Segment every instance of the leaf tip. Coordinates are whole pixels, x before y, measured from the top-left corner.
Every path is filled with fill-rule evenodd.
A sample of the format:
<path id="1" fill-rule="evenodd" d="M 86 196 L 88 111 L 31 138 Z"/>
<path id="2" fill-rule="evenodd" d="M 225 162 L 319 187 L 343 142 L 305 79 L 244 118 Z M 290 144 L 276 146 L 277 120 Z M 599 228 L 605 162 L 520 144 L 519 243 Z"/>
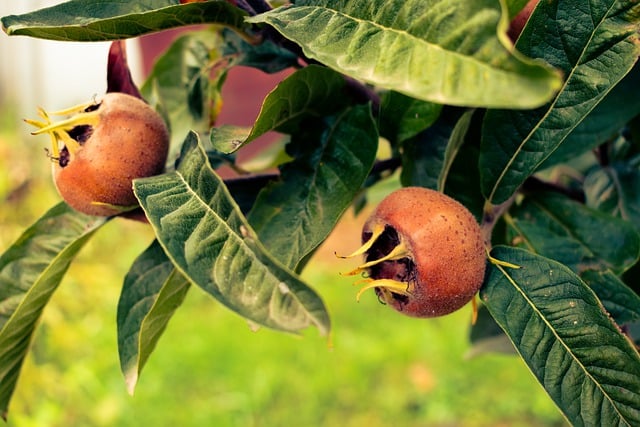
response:
<path id="1" fill-rule="evenodd" d="M 138 379 L 138 373 L 136 369 L 130 369 L 129 371 L 125 373 L 125 382 L 128 394 L 131 396 L 135 395 L 134 394 Z"/>

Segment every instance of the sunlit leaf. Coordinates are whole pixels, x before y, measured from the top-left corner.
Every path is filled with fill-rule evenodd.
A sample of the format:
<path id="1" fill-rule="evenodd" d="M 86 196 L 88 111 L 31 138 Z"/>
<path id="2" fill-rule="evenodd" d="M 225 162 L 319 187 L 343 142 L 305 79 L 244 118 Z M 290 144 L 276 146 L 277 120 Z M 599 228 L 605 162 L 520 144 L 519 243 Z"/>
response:
<path id="1" fill-rule="evenodd" d="M 547 66 L 527 59 L 513 50 L 506 34 L 508 23 L 507 11 L 496 0 L 445 0 L 306 0 L 247 19 L 253 23 L 268 23 L 284 36 L 300 45 L 305 55 L 351 77 L 422 100 L 454 105 L 530 108 L 547 102 L 560 85 L 559 76 Z"/>
<path id="2" fill-rule="evenodd" d="M 482 300 L 498 323 L 503 328 L 530 369 L 572 425 L 638 425 L 640 421 L 640 355 L 608 315 L 593 292 L 580 278 L 563 265 L 520 249 L 497 247 L 491 252 L 494 258 L 521 266 L 517 269 L 492 264 L 481 292 Z"/>
<path id="3" fill-rule="evenodd" d="M 339 111 L 346 105 L 348 99 L 345 87 L 345 81 L 344 77 L 326 68 L 318 66 L 310 66 L 299 70 L 284 80 L 272 91 L 266 97 L 253 127 L 242 127 L 227 125 L 213 128 L 211 134 L 211 140 L 215 148 L 224 153 L 234 152 L 251 141 L 269 131 L 276 130 L 283 132 L 294 132 L 305 117 L 319 117 Z"/>
<path id="4" fill-rule="evenodd" d="M 530 175 L 534 172 L 622 78 L 631 70 L 640 53 L 640 43 L 636 42 L 640 19 L 640 5 L 635 0 L 599 0 L 590 2 L 587 8 L 582 0 L 540 1 L 517 42 L 517 48 L 531 57 L 543 59 L 565 72 L 566 80 L 557 96 L 548 104 L 538 109 L 526 111 L 504 110 L 489 110 L 485 116 L 482 151 L 480 160 L 483 192 L 490 202 L 497 205 L 508 199 Z"/>
<path id="5" fill-rule="evenodd" d="M 207 163 L 207 157 L 196 135 L 191 133 L 185 142 L 180 164 L 175 172 L 134 181 L 134 189 L 161 245 L 173 263 L 185 277 L 235 312 L 253 322 L 276 329 L 295 332 L 310 326 L 315 326 L 325 335 L 329 329 L 329 318 L 324 304 L 318 295 L 296 276 L 273 258 L 265 249 L 233 200 L 224 184 Z"/>
<path id="6" fill-rule="evenodd" d="M 0 258 L 0 416 L 6 419 L 7 409 L 36 326 L 42 312 L 78 252 L 98 228 L 106 222 L 105 218 L 88 216 L 78 213 L 62 202 L 49 211 L 22 234 L 19 238 Z"/>
<path id="7" fill-rule="evenodd" d="M 117 317 L 118 347 L 121 369 L 124 375 L 128 390 L 132 395 L 142 370 L 175 311 L 182 303 L 190 286 L 189 282 L 175 268 L 156 240 L 152 245 L 136 259 L 125 279 L 118 305 Z"/>
<path id="8" fill-rule="evenodd" d="M 211 23 L 221 24 L 236 28 L 244 28 L 243 20 L 246 14 L 226 1 L 211 1 L 182 4 L 177 0 L 142 0 L 132 1 L 120 0 L 112 1 L 73 0 L 21 15 L 11 15 L 1 18 L 3 29 L 8 35 L 24 35 L 32 37 L 64 41 L 103 41 L 129 38 L 161 30 L 187 25 Z"/>
<path id="9" fill-rule="evenodd" d="M 294 135 L 287 150 L 295 159 L 281 167 L 281 179 L 268 187 L 259 195 L 254 207 L 247 217 L 266 247 L 286 265 L 293 268 L 325 239 L 360 190 L 375 160 L 378 140 L 375 123 L 368 105 L 354 107 L 336 117 L 330 119 L 318 130 L 307 129 Z"/>

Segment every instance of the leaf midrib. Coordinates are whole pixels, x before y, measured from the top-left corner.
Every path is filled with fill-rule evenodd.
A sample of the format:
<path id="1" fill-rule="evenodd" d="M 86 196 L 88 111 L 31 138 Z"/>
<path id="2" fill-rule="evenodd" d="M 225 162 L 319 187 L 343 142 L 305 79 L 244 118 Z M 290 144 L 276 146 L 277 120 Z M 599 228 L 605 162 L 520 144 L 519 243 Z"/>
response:
<path id="1" fill-rule="evenodd" d="M 523 298 L 527 303 L 535 314 L 541 319 L 557 340 L 571 357 L 574 362 L 580 367 L 586 378 L 590 379 L 593 384 L 597 387 L 618 416 L 619 420 L 624 421 L 626 425 L 629 425 L 624 416 L 620 412 L 615 402 L 586 368 L 584 364 L 580 360 L 571 350 L 562 338 L 558 334 L 551 324 L 543 314 L 535 305 L 525 292 L 507 272 L 503 266 L 497 264 L 495 265 L 509 282 Z M 516 345 L 517 352 L 521 352 L 520 351 Z M 579 416 L 582 416 L 581 411 Z"/>
<path id="2" fill-rule="evenodd" d="M 553 112 L 558 101 L 561 97 L 572 78 L 580 67 L 581 60 L 584 56 L 587 49 L 590 45 L 595 35 L 603 24 L 609 17 L 609 15 L 616 1 L 613 1 L 601 20 L 591 33 L 589 38 L 585 43 L 576 61 L 572 66 L 571 70 L 554 99 L 549 105 L 548 110 L 523 140 L 513 155 L 509 160 L 498 177 L 488 198 L 489 203 L 493 200 L 494 196 L 506 174 L 532 136 L 539 130 L 541 126 Z M 585 112 L 581 119 L 573 124 L 573 126 L 568 129 L 565 128 L 566 133 L 564 137 L 555 144 L 559 145 L 569 134 L 587 115 L 598 104 L 595 103 L 590 110 Z M 549 152 L 546 156 L 537 163 L 535 169 L 547 159 L 553 152 Z M 600 94 L 601 98 L 609 91 Z"/>

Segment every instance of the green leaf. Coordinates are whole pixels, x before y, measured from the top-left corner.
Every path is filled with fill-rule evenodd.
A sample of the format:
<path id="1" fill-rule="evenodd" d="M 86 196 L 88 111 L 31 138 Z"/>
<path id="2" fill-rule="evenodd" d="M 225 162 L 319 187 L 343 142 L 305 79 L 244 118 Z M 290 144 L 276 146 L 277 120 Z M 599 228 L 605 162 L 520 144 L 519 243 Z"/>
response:
<path id="1" fill-rule="evenodd" d="M 512 232 L 521 238 L 527 248 L 539 254 L 563 263 L 578 273 L 588 269 L 603 270 L 609 269 L 620 274 L 634 264 L 640 255 L 640 236 L 631 224 L 600 211 L 585 206 L 557 193 L 542 193 L 535 196 L 526 198 L 520 207 L 514 211 L 508 223 Z"/>
<path id="2" fill-rule="evenodd" d="M 172 137 L 172 145 L 176 146 L 183 141 L 190 130 L 201 132 L 209 131 L 215 109 L 215 94 L 210 82 L 211 68 L 215 61 L 219 58 L 216 52 L 221 46 L 221 39 L 216 32 L 208 30 L 190 32 L 176 39 L 161 57 L 157 59 L 151 72 L 141 90 L 145 98 L 159 104 L 161 110 L 166 112 Z"/>
<path id="3" fill-rule="evenodd" d="M 607 311 L 619 325 L 628 324 L 640 320 L 640 296 L 623 283 L 618 277 L 609 270 L 603 271 L 588 270 L 583 272 L 580 276 L 596 294 L 603 304 Z"/>
<path id="4" fill-rule="evenodd" d="M 494 0 L 478 0 L 471 2 L 464 0 L 306 0 L 247 19 L 252 23 L 268 23 L 285 37 L 300 45 L 305 55 L 351 77 L 422 100 L 451 105 L 528 108 L 541 105 L 549 100 L 560 85 L 559 75 L 549 67 L 537 61 L 531 61 L 514 51 L 506 35 L 508 20 L 506 8 Z"/>
<path id="5" fill-rule="evenodd" d="M 587 205 L 599 210 L 606 212 L 626 220 L 635 225 L 640 231 L 640 170 L 628 166 L 623 164 L 614 164 L 612 166 L 594 170 L 585 177 L 584 186 Z"/>
<path id="6" fill-rule="evenodd" d="M 468 110 L 463 113 L 452 130 L 451 136 L 444 153 L 443 166 L 438 176 L 437 191 L 444 192 L 448 176 L 452 166 L 461 148 L 465 141 L 466 136 L 472 121 L 474 110 Z"/>
<path id="7" fill-rule="evenodd" d="M 260 193 L 248 219 L 270 252 L 278 257 L 283 264 L 294 268 L 327 237 L 344 211 L 350 206 L 366 179 L 376 157 L 378 138 L 375 124 L 369 105 L 360 105 L 347 110 L 336 117 L 328 118 L 320 129 L 312 129 L 307 125 L 306 131 L 294 135 L 287 149 L 295 160 L 281 167 L 281 180 L 270 185 Z"/>
<path id="8" fill-rule="evenodd" d="M 578 154 L 586 152 L 606 142 L 617 134 L 631 119 L 640 114 L 640 96 L 637 96 L 636 90 L 640 85 L 640 65 L 636 64 L 629 74 L 624 77 L 568 136 L 544 163 L 539 167 L 542 169 L 575 158 Z"/>
<path id="9" fill-rule="evenodd" d="M 438 118 L 442 109 L 442 105 L 415 99 L 394 91 L 387 91 L 382 94 L 381 98 L 379 120 L 380 134 L 390 140 L 392 143 L 399 144 L 414 137 L 434 124 Z"/>
<path id="10" fill-rule="evenodd" d="M 640 45 L 637 41 L 640 6 L 635 0 L 594 0 L 585 8 L 583 0 L 556 0 L 539 2 L 518 40 L 516 47 L 527 55 L 545 60 L 564 72 L 566 80 L 557 96 L 545 106 L 531 111 L 489 110 L 485 116 L 480 163 L 481 167 L 483 192 L 490 203 L 499 204 L 507 200 L 519 187 L 545 160 L 623 77 L 631 70 L 640 52 Z"/>
<path id="11" fill-rule="evenodd" d="M 135 261 L 125 279 L 118 305 L 117 318 L 118 346 L 121 367 L 129 393 L 133 394 L 140 374 L 175 311 L 182 303 L 190 286 L 188 280 L 177 271 L 156 240 Z"/>
<path id="12" fill-rule="evenodd" d="M 416 185 L 433 189 L 438 189 L 446 175 L 445 170 L 450 166 L 450 162 L 444 161 L 447 157 L 451 158 L 451 152 L 450 145 L 456 145 L 462 141 L 452 142 L 457 129 L 461 129 L 459 123 L 465 123 L 464 116 L 464 110 L 457 108 L 444 108 L 438 118 L 431 126 L 414 137 L 404 141 L 402 145 L 403 168 L 401 174 L 401 179 L 404 186 Z"/>
<path id="13" fill-rule="evenodd" d="M 518 249 L 497 246 L 491 253 L 494 258 L 521 266 L 517 269 L 492 264 L 481 292 L 481 298 L 493 317 L 505 331 L 528 366 L 572 425 L 638 425 L 640 421 L 640 357 L 635 349 L 607 314 L 593 292 L 570 270 L 561 264 Z"/>
<path id="14" fill-rule="evenodd" d="M 1 18 L 3 29 L 8 35 L 23 35 L 39 38 L 63 41 L 100 41 L 130 38 L 153 32 L 180 26 L 211 23 L 221 24 L 239 29 L 244 27 L 243 20 L 246 14 L 226 1 L 210 1 L 191 3 L 180 5 L 178 0 L 140 0 L 134 1 L 118 0 L 112 1 L 73 0 L 22 15 L 12 15 Z"/>
<path id="15" fill-rule="evenodd" d="M 21 235 L 19 239 L 0 257 L 0 416 L 6 419 L 8 406 L 40 315 L 78 252 L 98 228 L 106 222 L 105 218 L 88 216 L 75 212 L 63 202 L 51 209 Z"/>
<path id="16" fill-rule="evenodd" d="M 280 330 L 295 332 L 312 325 L 316 326 L 323 334 L 328 333 L 330 321 L 324 304 L 318 295 L 295 275 L 279 263 L 266 251 L 231 197 L 224 184 L 207 163 L 207 157 L 196 135 L 192 133 L 186 138 L 180 164 L 175 172 L 134 181 L 134 190 L 163 248 L 173 263 L 184 276 L 235 312 L 255 323 Z"/>
<path id="17" fill-rule="evenodd" d="M 275 130 L 287 133 L 296 131 L 301 121 L 306 117 L 319 117 L 339 111 L 346 106 L 346 93 L 344 77 L 324 67 L 312 65 L 299 70 L 284 80 L 272 91 L 268 94 L 264 101 L 259 115 L 252 128 L 241 127 L 228 125 L 213 128 L 211 132 L 211 141 L 215 148 L 224 153 L 230 153 L 235 151 L 268 131 Z"/>

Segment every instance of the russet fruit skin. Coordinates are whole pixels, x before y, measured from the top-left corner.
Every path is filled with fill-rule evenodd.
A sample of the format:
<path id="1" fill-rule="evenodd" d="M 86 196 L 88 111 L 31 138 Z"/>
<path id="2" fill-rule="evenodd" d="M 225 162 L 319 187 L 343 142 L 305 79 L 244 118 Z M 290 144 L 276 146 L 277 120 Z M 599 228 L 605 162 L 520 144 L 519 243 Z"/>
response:
<path id="1" fill-rule="evenodd" d="M 164 169 L 169 147 L 169 134 L 162 117 L 141 99 L 122 93 L 108 93 L 98 102 L 90 104 L 69 119 L 58 123 L 47 123 L 37 133 L 49 132 L 55 145 L 61 143 L 65 146 L 53 149 L 53 176 L 58 192 L 71 207 L 83 213 L 100 216 L 112 216 L 131 210 L 138 205 L 132 189 L 132 179 L 160 174 Z M 46 113 L 40 113 L 48 120 Z"/>
<path id="2" fill-rule="evenodd" d="M 463 205 L 443 193 L 420 187 L 406 187 L 392 193 L 379 204 L 364 225 L 362 234 L 363 250 L 355 252 L 365 254 L 365 263 L 352 273 L 364 272 L 368 277 L 367 284 L 361 291 L 374 288 L 380 300 L 403 314 L 420 318 L 441 316 L 459 309 L 475 296 L 483 282 L 486 263 L 486 251 L 480 228 L 474 217 Z"/>

